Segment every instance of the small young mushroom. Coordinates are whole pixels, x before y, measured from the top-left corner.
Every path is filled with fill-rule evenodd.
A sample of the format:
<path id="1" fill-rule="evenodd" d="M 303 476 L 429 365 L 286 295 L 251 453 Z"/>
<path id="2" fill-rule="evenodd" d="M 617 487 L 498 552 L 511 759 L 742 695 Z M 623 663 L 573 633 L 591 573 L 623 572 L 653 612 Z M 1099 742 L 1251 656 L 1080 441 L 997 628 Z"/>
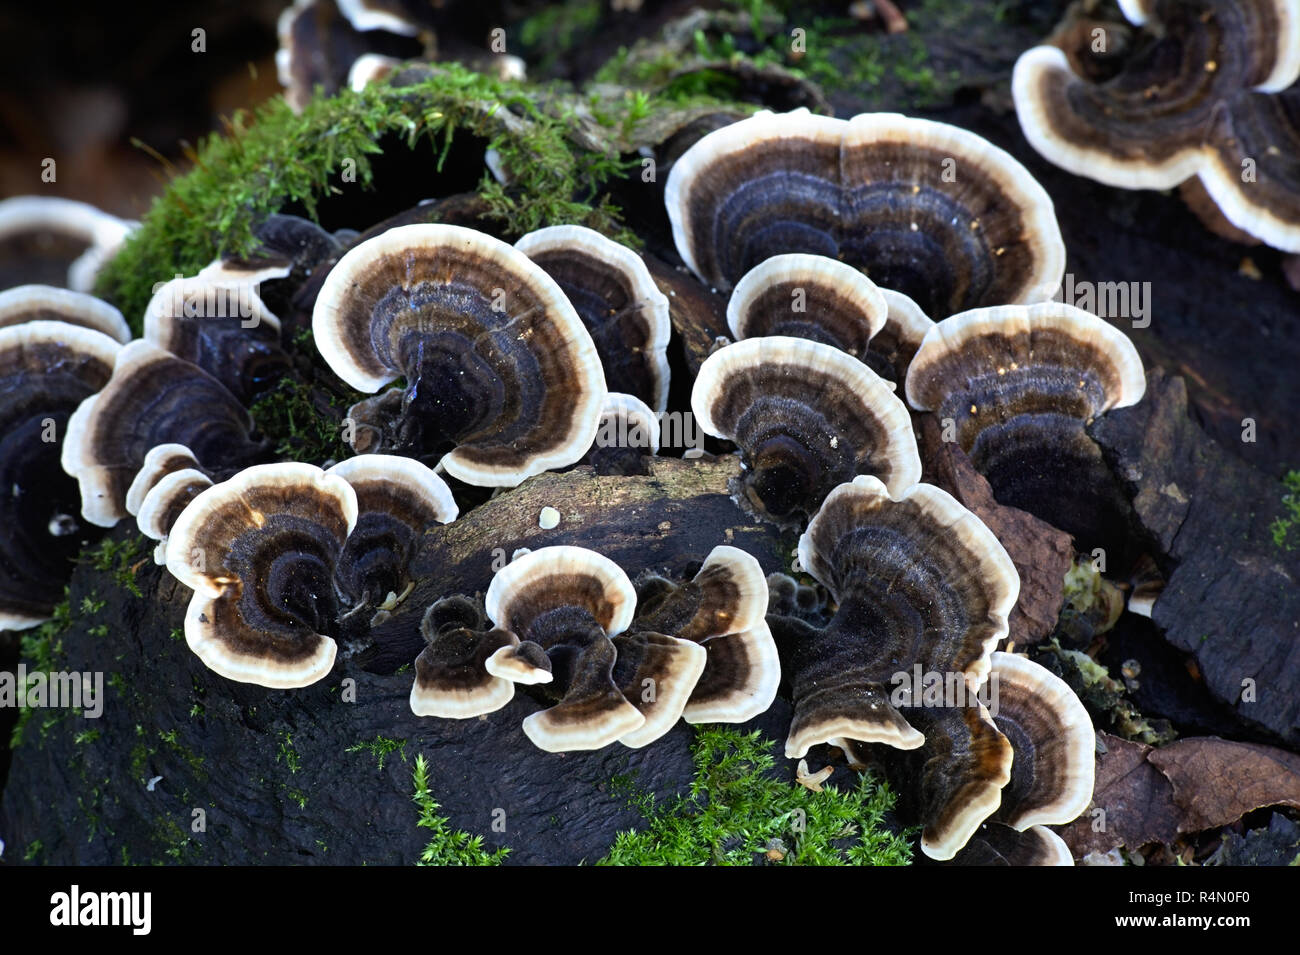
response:
<path id="1" fill-rule="evenodd" d="M 346 480 L 308 464 L 290 462 L 253 466 L 197 495 L 176 519 L 166 543 L 166 566 L 172 575 L 195 591 L 183 622 L 186 642 L 208 668 L 229 679 L 274 688 L 304 687 L 318 681 L 332 669 L 337 647 L 331 635 L 340 614 L 333 576 L 347 538 L 357 521 L 357 496 Z"/>
<path id="2" fill-rule="evenodd" d="M 123 344 L 131 340 L 130 331 L 121 313 L 110 304 L 87 294 L 47 285 L 21 285 L 0 292 L 0 327 L 7 327 L 31 321 L 58 321 L 98 331 Z"/>
<path id="3" fill-rule="evenodd" d="M 925 740 L 892 699 L 898 677 L 918 665 L 926 672 L 960 675 L 966 690 L 976 692 L 988 677 L 991 652 L 1008 631 L 1007 618 L 1019 594 L 1019 577 L 1005 550 L 979 519 L 939 488 L 920 483 L 895 496 L 875 477 L 861 476 L 831 492 L 799 541 L 799 561 L 829 591 L 839 607 L 824 630 L 787 618 L 781 628 L 791 638 L 782 647 L 783 666 L 793 687 L 794 713 L 785 751 L 790 758 L 803 757 L 813 745 L 843 738 L 912 750 Z"/>
<path id="4" fill-rule="evenodd" d="M 659 290 L 639 254 L 589 228 L 573 225 L 547 227 L 524 235 L 514 245 L 556 281 L 573 306 L 594 340 L 607 380 L 618 382 L 622 389 L 658 412 L 666 410 L 670 378 L 667 349 L 672 330 L 667 297 Z"/>
<path id="5" fill-rule="evenodd" d="M 900 493 L 921 478 L 921 464 L 908 410 L 892 388 L 865 365 L 836 347 L 804 339 L 775 336 L 743 340 L 716 351 L 703 363 L 693 387 L 691 407 L 703 432 L 734 441 L 740 448 L 745 465 L 744 488 L 753 505 L 779 521 L 814 512 L 832 488 L 860 474 L 875 474 L 895 493 Z"/>
<path id="6" fill-rule="evenodd" d="M 889 307 L 880 289 L 858 269 L 839 261 L 822 256 L 794 253 L 770 257 L 746 273 L 737 283 L 727 304 L 727 322 L 734 341 L 764 336 L 783 336 L 808 339 L 833 346 L 864 362 L 869 342 L 885 325 Z"/>
<path id="7" fill-rule="evenodd" d="M 999 503 L 1023 509 L 1074 535 L 1079 546 L 1089 548 L 1124 536 L 1115 528 L 1125 522 L 1125 499 L 1085 427 L 1108 409 L 1136 404 L 1146 391 L 1142 362 L 1133 344 L 1122 332 L 1088 312 L 1062 303 L 1050 302 L 1032 306 L 1009 306 L 973 310 L 942 321 L 931 329 L 911 363 L 906 380 L 907 399 L 915 409 L 929 411 L 953 429 L 955 440 L 990 484 Z"/>
<path id="8" fill-rule="evenodd" d="M 865 271 L 877 284 L 906 293 L 931 314 L 943 315 L 983 305 L 1044 300 L 1052 294 L 1063 275 L 1065 252 L 1049 196 L 1014 158 L 973 133 L 939 123 L 887 113 L 862 114 L 847 121 L 814 115 L 802 109 L 786 114 L 759 113 L 702 137 L 673 166 L 666 186 L 665 199 L 678 252 L 694 273 L 719 289 L 728 290 L 750 269 L 775 254 L 802 252 L 837 258 Z"/>
<path id="9" fill-rule="evenodd" d="M 489 236 L 458 226 L 417 224 L 393 228 L 353 247 L 330 272 L 316 301 L 312 319 L 315 342 L 331 368 L 353 388 L 373 393 L 398 377 L 404 377 L 397 442 L 416 455 L 441 455 L 441 466 L 456 479 L 482 486 L 514 486 L 533 474 L 574 463 L 586 453 L 595 435 L 607 388 L 594 342 L 558 285 L 524 254 Z"/>
<path id="10" fill-rule="evenodd" d="M 83 202 L 54 197 L 19 196 L 0 201 L 0 262 L 5 263 L 0 275 L 0 288 L 30 282 L 65 286 L 77 292 L 90 293 L 100 268 L 116 253 L 137 223 L 120 219 Z"/>
<path id="11" fill-rule="evenodd" d="M 463 597 L 449 597 L 431 604 L 420 625 L 427 645 L 416 658 L 410 705 L 415 715 L 457 719 L 466 719 L 491 713 L 506 705 L 514 697 L 514 680 L 495 675 L 485 666 L 489 657 L 514 643 L 516 639 L 506 631 L 498 629 L 485 630 L 486 621 L 475 603 Z"/>
<path id="12" fill-rule="evenodd" d="M 78 516 L 77 486 L 60 467 L 60 446 L 66 440 L 67 420 L 80 403 L 108 382 L 120 344 L 101 332 L 61 322 L 38 320 L 0 328 L 0 487 L 5 492 L 0 495 L 0 630 L 28 628 L 46 620 L 62 596 L 76 557 L 88 535 Z"/>
<path id="13" fill-rule="evenodd" d="M 145 341 L 137 339 L 119 350 L 111 378 L 101 391 L 83 401 L 69 420 L 61 454 L 63 469 L 80 482 L 83 516 L 92 523 L 109 528 L 128 514 L 126 497 L 150 450 L 162 444 L 182 444 L 208 474 L 229 473 L 265 454 L 263 445 L 250 439 L 252 425 L 247 411 L 227 389 L 200 368 Z"/>
<path id="14" fill-rule="evenodd" d="M 338 563 L 337 581 L 342 592 L 355 605 L 364 604 L 378 608 L 390 594 L 402 595 L 410 583 L 410 564 L 421 538 L 430 527 L 455 521 L 459 510 L 449 487 L 435 472 L 412 458 L 367 453 L 343 461 L 330 468 L 326 473 L 344 478 L 355 490 L 359 516 Z"/>
<path id="15" fill-rule="evenodd" d="M 145 309 L 143 339 L 207 371 L 243 403 L 250 404 L 261 393 L 278 383 L 290 370 L 289 358 L 280 346 L 280 320 L 266 308 L 252 283 L 198 278 L 175 279 L 159 287 Z"/>
<path id="16" fill-rule="evenodd" d="M 886 321 L 883 328 L 871 339 L 868 349 L 862 360 L 881 377 L 900 386 L 905 380 L 910 363 L 929 330 L 935 324 L 913 300 L 902 293 L 887 289 L 880 289 L 888 308 Z"/>

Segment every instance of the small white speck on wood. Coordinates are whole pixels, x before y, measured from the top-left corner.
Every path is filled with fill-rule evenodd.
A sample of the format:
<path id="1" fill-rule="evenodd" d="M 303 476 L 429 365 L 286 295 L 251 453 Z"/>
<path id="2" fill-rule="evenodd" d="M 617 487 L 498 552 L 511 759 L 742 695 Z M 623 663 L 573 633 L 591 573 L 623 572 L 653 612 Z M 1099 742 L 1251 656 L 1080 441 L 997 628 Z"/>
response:
<path id="1" fill-rule="evenodd" d="M 547 506 L 542 508 L 539 518 L 539 527 L 547 530 L 554 529 L 560 522 L 560 514 L 558 510 L 553 507 Z"/>

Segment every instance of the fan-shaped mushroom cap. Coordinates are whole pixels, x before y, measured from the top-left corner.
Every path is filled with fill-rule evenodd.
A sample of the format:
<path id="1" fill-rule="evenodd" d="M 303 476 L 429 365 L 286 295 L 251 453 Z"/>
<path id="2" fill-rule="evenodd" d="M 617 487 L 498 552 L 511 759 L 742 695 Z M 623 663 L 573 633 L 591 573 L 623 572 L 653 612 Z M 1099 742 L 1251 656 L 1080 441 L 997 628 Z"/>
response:
<path id="1" fill-rule="evenodd" d="M 1022 832 L 997 822 L 986 822 L 951 862 L 955 865 L 988 866 L 1074 866 L 1074 860 L 1064 840 L 1051 830 L 1041 826 L 1032 826 Z"/>
<path id="2" fill-rule="evenodd" d="M 458 514 L 458 507 L 448 485 L 429 468 L 414 459 L 397 456 L 367 454 L 350 458 L 331 467 L 326 473 L 344 478 L 355 489 L 358 505 L 358 520 L 340 559 L 339 583 L 345 593 L 358 602 L 366 595 L 376 605 L 389 594 L 401 593 L 409 577 L 409 565 L 420 540 L 430 526 L 453 522 Z"/>
<path id="3" fill-rule="evenodd" d="M 175 279 L 162 285 L 147 304 L 143 326 L 143 339 L 202 368 L 243 401 L 248 402 L 281 379 L 289 371 L 289 359 L 279 346 L 280 320 L 267 309 L 251 283 L 220 282 L 200 277 Z"/>
<path id="4" fill-rule="evenodd" d="M 659 633 L 640 631 L 616 635 L 612 640 L 617 651 L 612 680 L 623 695 L 643 716 L 644 723 L 618 738 L 620 743 L 635 748 L 645 746 L 667 733 L 682 715 L 707 663 L 708 655 L 704 647 L 696 643 Z"/>
<path id="5" fill-rule="evenodd" d="M 137 525 L 141 532 L 159 542 L 154 549 L 155 564 L 162 565 L 166 563 L 166 542 L 172 527 L 179 516 L 193 499 L 200 493 L 213 485 L 213 481 L 205 473 L 193 468 L 185 468 L 164 474 L 148 489 L 137 508 Z"/>
<path id="6" fill-rule="evenodd" d="M 755 557 L 728 544 L 714 547 L 693 579 L 679 587 L 661 579 L 641 584 L 642 601 L 632 629 L 660 632 L 702 646 L 707 657 L 681 714 L 689 722 L 743 722 L 767 710 L 775 696 L 781 674 L 777 649 L 764 619 L 768 604 L 768 583 Z"/>
<path id="7" fill-rule="evenodd" d="M 785 114 L 760 113 L 704 136 L 679 159 L 669 174 L 665 198 L 678 252 L 695 273 L 720 289 L 729 289 L 749 269 L 777 253 L 805 252 L 837 258 L 866 271 L 878 284 L 906 292 L 932 313 L 946 314 L 982 305 L 1042 300 L 1058 286 L 1064 269 L 1064 248 L 1049 197 L 1013 157 L 972 133 L 936 122 L 880 112 L 837 121 L 800 110 Z"/>
<path id="8" fill-rule="evenodd" d="M 21 264 L 23 275 L 49 284 L 64 282 L 74 291 L 90 292 L 101 266 L 115 254 L 137 223 L 120 219 L 83 202 L 54 197 L 18 196 L 0 202 L 0 259 Z"/>
<path id="9" fill-rule="evenodd" d="M 668 300 L 655 283 L 639 254 L 591 229 L 573 224 L 542 228 L 524 236 L 514 244 L 558 283 L 594 340 L 607 380 L 617 381 L 622 389 L 661 413 L 667 407 L 670 373 L 666 352 L 672 334 Z"/>
<path id="10" fill-rule="evenodd" d="M 808 339 L 834 346 L 863 361 L 870 339 L 885 326 L 889 305 L 875 284 L 853 266 L 822 256 L 792 253 L 770 257 L 749 271 L 737 282 L 727 305 L 727 321 L 734 340 L 774 335 Z"/>
<path id="11" fill-rule="evenodd" d="M 100 332 L 124 344 L 131 339 L 130 331 L 121 313 L 109 303 L 90 295 L 47 285 L 23 285 L 0 291 L 0 328 L 36 320 L 59 321 Z"/>
<path id="12" fill-rule="evenodd" d="M 302 687 L 318 681 L 332 669 L 336 651 L 335 640 L 320 631 L 332 629 L 338 610 L 333 581 L 335 566 L 357 518 L 357 496 L 348 482 L 311 465 L 291 462 L 253 466 L 197 495 L 176 520 L 167 541 L 166 564 L 172 575 L 195 591 L 184 624 L 187 644 L 210 669 L 230 679 L 275 688 Z"/>
<path id="13" fill-rule="evenodd" d="M 513 681 L 490 674 L 486 667 L 487 658 L 497 652 L 518 642 L 508 631 L 497 629 L 485 631 L 482 615 L 463 598 L 453 597 L 438 601 L 429 607 L 420 626 L 427 643 L 415 661 L 415 677 L 409 703 L 415 715 L 459 719 L 470 718 L 499 710 L 514 697 Z"/>
<path id="14" fill-rule="evenodd" d="M 1134 0 L 1122 8 L 1133 23 L 1160 20 L 1159 35 L 1131 57 L 1117 76 L 1097 84 L 1075 75 L 1064 52 L 1055 46 L 1032 47 L 1017 60 L 1011 87 L 1025 138 L 1046 158 L 1070 172 L 1121 188 L 1169 189 L 1198 174 L 1230 223 L 1280 248 L 1300 252 L 1300 188 L 1292 156 L 1282 142 L 1297 142 L 1297 107 L 1270 102 L 1300 77 L 1300 3 L 1295 0 L 1200 0 L 1188 3 L 1138 3 Z M 1258 161 L 1258 175 L 1251 180 L 1243 177 L 1242 157 Z"/>
<path id="15" fill-rule="evenodd" d="M 230 469 L 255 458 L 263 449 L 248 438 L 252 425 L 247 412 L 227 389 L 201 369 L 140 339 L 120 348 L 111 378 L 100 392 L 84 400 L 69 420 L 61 457 L 64 470 L 80 481 L 83 516 L 93 524 L 110 527 L 127 514 L 126 496 L 149 451 L 161 444 L 179 444 L 188 448 L 206 471 Z"/>
<path id="16" fill-rule="evenodd" d="M 1084 706 L 1067 684 L 1043 667 L 1022 656 L 996 651 L 992 656 L 992 673 L 998 678 L 998 709 L 993 719 L 1010 741 L 1016 755 L 1009 781 L 996 819 L 1021 831 L 1037 825 L 1060 825 L 1069 823 L 1085 811 L 1093 798 L 1096 742 L 1093 724 Z"/>
<path id="17" fill-rule="evenodd" d="M 1090 313 L 1063 303 L 972 310 L 937 323 L 929 332 L 909 368 L 905 391 L 912 406 L 954 421 L 957 441 L 990 483 L 999 502 L 1024 509 L 1079 537 L 1096 539 L 1095 516 L 1111 509 L 1104 497 L 1112 483 L 1098 449 L 1083 427 L 1108 409 L 1135 404 L 1145 392 L 1145 375 L 1136 349 L 1123 333 Z"/>
<path id="18" fill-rule="evenodd" d="M 84 536 L 79 530 L 77 489 L 59 465 L 59 439 L 66 440 L 66 420 L 81 401 L 108 382 L 119 345 L 104 333 L 60 322 L 35 320 L 0 329 L 0 485 L 5 491 L 0 497 L 0 630 L 30 627 L 45 621 L 60 598 Z"/>
<path id="19" fill-rule="evenodd" d="M 574 463 L 588 450 L 596 431 L 607 388 L 594 343 L 561 290 L 545 272 L 520 252 L 484 234 L 456 226 L 419 224 L 394 228 L 352 248 L 330 272 L 316 301 L 312 322 L 316 344 L 333 370 L 351 386 L 370 393 L 404 374 L 407 386 L 403 410 L 415 444 L 434 450 L 455 445 L 441 460 L 446 471 L 462 481 L 483 486 L 512 486 L 541 471 Z"/>
<path id="20" fill-rule="evenodd" d="M 691 406 L 699 425 L 706 433 L 732 440 L 740 447 L 747 469 L 745 488 L 753 501 L 775 517 L 813 512 L 833 487 L 861 473 L 875 473 L 897 494 L 913 484 L 921 477 L 921 464 L 907 409 L 888 384 L 860 362 L 835 347 L 803 339 L 775 336 L 744 340 L 717 350 L 702 364 L 693 388 Z"/>
<path id="21" fill-rule="evenodd" d="M 839 606 L 829 625 L 793 646 L 788 665 L 796 707 L 785 751 L 790 758 L 804 757 L 811 746 L 841 737 L 914 750 L 924 739 L 890 700 L 897 674 L 919 664 L 926 672 L 962 673 L 969 690 L 977 690 L 988 676 L 991 651 L 1008 632 L 1007 618 L 1019 594 L 1019 577 L 1009 557 L 991 532 L 970 512 L 939 488 L 920 483 L 893 498 L 875 477 L 862 476 L 832 492 L 799 541 L 800 564 L 829 590 Z"/>

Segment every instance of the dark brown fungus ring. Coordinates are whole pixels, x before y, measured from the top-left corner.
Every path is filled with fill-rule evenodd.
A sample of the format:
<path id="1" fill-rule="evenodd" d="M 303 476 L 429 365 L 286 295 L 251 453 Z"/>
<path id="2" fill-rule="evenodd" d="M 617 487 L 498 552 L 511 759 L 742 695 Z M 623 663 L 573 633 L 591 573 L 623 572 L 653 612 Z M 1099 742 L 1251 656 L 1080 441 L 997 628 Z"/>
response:
<path id="1" fill-rule="evenodd" d="M 692 580 L 679 586 L 656 576 L 640 583 L 638 611 L 631 629 L 657 632 L 703 645 L 708 657 L 681 716 L 688 722 L 741 723 L 767 710 L 776 696 L 781 674 L 777 649 L 765 619 L 768 603 L 768 584 L 755 557 L 737 548 L 723 545 L 714 548 Z"/>
<path id="2" fill-rule="evenodd" d="M 691 407 L 703 432 L 733 441 L 740 447 L 746 469 L 743 487 L 754 505 L 778 520 L 813 513 L 833 488 L 859 474 L 875 474 L 895 493 L 901 493 L 921 478 L 921 464 L 907 408 L 887 383 L 859 361 L 835 347 L 806 339 L 772 336 L 745 340 L 719 349 L 703 362 L 693 387 Z"/>
<path id="3" fill-rule="evenodd" d="M 763 112 L 705 135 L 674 164 L 667 182 L 665 199 L 678 253 L 697 276 L 721 290 L 728 290 L 749 270 L 773 255 L 800 252 L 837 258 L 866 272 L 877 284 L 904 292 L 935 316 L 984 305 L 1044 300 L 1059 286 L 1066 258 L 1051 202 L 1045 191 L 1014 158 L 973 133 L 940 123 L 888 113 L 863 114 L 845 121 L 798 110 L 783 115 Z"/>
<path id="4" fill-rule="evenodd" d="M 221 281 L 199 277 L 175 279 L 160 286 L 146 307 L 142 338 L 208 372 L 243 403 L 250 404 L 261 393 L 277 384 L 290 370 L 289 358 L 280 346 L 280 320 L 266 308 L 251 282 Z"/>
<path id="5" fill-rule="evenodd" d="M 608 381 L 617 381 L 623 391 L 636 397 L 659 413 L 666 410 L 670 378 L 667 350 L 671 333 L 668 298 L 657 287 L 640 255 L 590 228 L 570 224 L 542 228 L 523 236 L 514 245 L 556 281 L 574 307 L 594 341 Z"/>
<path id="6" fill-rule="evenodd" d="M 17 284 L 6 279 L 12 262 L 14 276 L 22 276 L 22 281 L 64 285 L 75 291 L 86 293 L 91 291 L 100 268 L 115 254 L 137 223 L 120 219 L 83 202 L 53 197 L 19 196 L 0 201 L 0 261 L 7 264 L 0 276 L 2 284 Z"/>
<path id="7" fill-rule="evenodd" d="M 1074 860 L 1069 848 L 1062 838 L 1050 829 L 1043 826 L 1032 826 L 1022 832 L 998 822 L 986 822 L 963 848 L 951 859 L 951 864 L 963 866 L 1010 866 L 1014 867 L 1073 866 Z"/>
<path id="8" fill-rule="evenodd" d="M 60 467 L 60 443 L 66 439 L 67 420 L 79 404 L 109 381 L 119 344 L 100 332 L 66 323 L 41 320 L 0 328 L 0 485 L 5 491 L 0 497 L 0 630 L 26 628 L 45 621 L 62 595 L 76 556 L 87 536 L 78 516 L 79 503 L 76 485 Z"/>
<path id="9" fill-rule="evenodd" d="M 131 339 L 129 327 L 120 312 L 110 304 L 87 294 L 47 285 L 23 285 L 0 291 L 0 328 L 16 325 L 31 321 L 58 321 L 98 331 L 124 345 Z"/>
<path id="10" fill-rule="evenodd" d="M 412 583 L 408 567 L 425 532 L 432 526 L 454 522 L 459 510 L 448 485 L 430 469 L 412 458 L 374 454 L 355 456 L 331 467 L 326 473 L 346 479 L 356 493 L 359 516 L 339 562 L 338 586 L 354 606 L 366 606 L 389 611 L 408 593 Z"/>
<path id="11" fill-rule="evenodd" d="M 1300 138 L 1300 92 L 1290 88 L 1300 76 L 1300 3 L 1290 0 L 1169 0 L 1165 2 L 1121 4 L 1127 18 L 1136 25 L 1158 20 L 1159 25 L 1113 78 L 1097 84 L 1075 74 L 1063 49 L 1042 45 L 1024 52 L 1016 63 L 1012 86 L 1018 117 L 1026 138 L 1045 158 L 1072 173 L 1125 189 L 1169 189 L 1197 176 L 1230 224 L 1280 249 L 1300 252 L 1300 172 L 1294 159 Z"/>
<path id="12" fill-rule="evenodd" d="M 328 274 L 312 312 L 315 342 L 331 368 L 350 386 L 369 393 L 404 375 L 398 443 L 417 454 L 441 454 L 442 467 L 455 478 L 479 486 L 514 486 L 533 474 L 574 463 L 588 451 L 595 435 L 607 391 L 596 346 L 559 286 L 523 253 L 482 233 L 456 226 L 419 224 L 394 228 L 352 248 Z"/>
<path id="13" fill-rule="evenodd" d="M 915 409 L 930 411 L 955 429 L 955 439 L 990 483 L 998 502 L 1025 510 L 1073 535 L 1081 548 L 1107 543 L 1121 536 L 1114 528 L 1125 519 L 1123 497 L 1085 426 L 1108 409 L 1136 404 L 1146 391 L 1142 362 L 1133 344 L 1122 332 L 1091 313 L 1055 302 L 972 310 L 935 324 L 913 359 L 906 380 L 907 399 Z"/>
<path id="14" fill-rule="evenodd" d="M 167 540 L 166 563 L 171 574 L 195 591 L 184 619 L 185 641 L 209 669 L 229 679 L 278 689 L 308 686 L 324 677 L 333 666 L 337 645 L 330 635 L 341 609 L 334 585 L 335 569 L 357 517 L 357 496 L 348 482 L 311 465 L 291 462 L 253 466 L 197 495 L 175 521 Z"/>
<path id="15" fill-rule="evenodd" d="M 875 283 L 849 264 L 822 256 L 792 253 L 770 257 L 746 273 L 736 284 L 727 305 L 727 323 L 735 341 L 764 336 L 782 336 L 807 339 L 833 346 L 864 362 L 870 340 L 885 326 L 889 306 Z"/>
<path id="16" fill-rule="evenodd" d="M 69 420 L 61 454 L 63 469 L 80 482 L 83 516 L 91 523 L 109 528 L 129 513 L 126 497 L 150 450 L 165 444 L 180 444 L 209 474 L 227 473 L 262 456 L 264 447 L 250 439 L 251 421 L 246 410 L 226 388 L 200 368 L 145 341 L 136 340 L 120 349 L 110 379 L 100 392 L 84 400 Z"/>
<path id="17" fill-rule="evenodd" d="M 1007 617 L 1019 594 L 1019 577 L 1006 551 L 979 519 L 939 488 L 920 483 L 893 497 L 876 477 L 861 476 L 833 491 L 799 540 L 799 561 L 826 588 L 839 606 L 825 629 L 810 628 L 783 650 L 783 664 L 793 686 L 794 714 L 786 746 L 787 757 L 802 758 L 813 745 L 844 739 L 881 743 L 901 749 L 918 749 L 925 739 L 891 699 L 898 673 L 909 674 L 916 665 L 928 673 L 959 674 L 967 689 L 977 691 L 987 678 L 992 650 L 1008 631 Z"/>

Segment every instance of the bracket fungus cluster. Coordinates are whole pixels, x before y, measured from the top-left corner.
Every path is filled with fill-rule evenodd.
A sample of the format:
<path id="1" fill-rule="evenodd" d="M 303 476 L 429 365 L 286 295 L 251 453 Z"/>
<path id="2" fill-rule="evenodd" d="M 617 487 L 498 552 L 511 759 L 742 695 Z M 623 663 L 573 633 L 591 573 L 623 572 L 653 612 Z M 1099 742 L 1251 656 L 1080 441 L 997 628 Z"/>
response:
<path id="1" fill-rule="evenodd" d="M 1012 858 L 1018 863 L 1068 863 L 1070 855 L 1044 825 L 1069 823 L 1088 806 L 1093 788 L 1093 728 L 1084 707 L 1064 683 L 1028 659 L 994 651 L 1007 632 L 1007 617 L 1018 596 L 1019 578 L 1007 554 L 985 525 L 941 489 L 918 483 L 901 495 L 891 495 L 876 478 L 861 477 L 834 490 L 800 539 L 801 565 L 829 590 L 836 607 L 826 627 L 818 628 L 792 617 L 774 617 L 793 694 L 794 708 L 786 756 L 800 759 L 816 744 L 841 747 L 855 765 L 880 764 L 901 791 L 903 812 L 923 823 L 922 850 L 932 859 Z"/>
<path id="2" fill-rule="evenodd" d="M 431 606 L 422 624 L 428 646 L 418 656 L 410 706 L 417 715 L 466 718 L 498 710 L 513 698 L 515 684 L 533 686 L 551 706 L 524 719 L 523 731 L 539 748 L 554 752 L 600 748 L 616 741 L 631 747 L 645 746 L 662 736 L 683 716 L 688 722 L 741 722 L 765 710 L 774 699 L 781 670 L 764 618 L 768 600 L 766 581 L 755 559 L 730 546 L 715 547 L 691 582 L 679 585 L 655 576 L 642 585 L 643 600 L 627 575 L 607 557 L 577 546 L 551 546 L 521 555 L 495 575 L 485 597 L 485 614 L 466 598 L 447 598 Z"/>
<path id="3" fill-rule="evenodd" d="M 1064 49 L 1046 44 L 1026 51 L 1017 62 L 1012 85 L 1019 121 L 1027 139 L 1046 158 L 1072 173 L 1125 189 L 1169 189 L 1197 178 L 1221 214 L 1234 227 L 1278 249 L 1300 252 L 1300 91 L 1293 86 L 1300 77 L 1300 4 L 1293 0 L 1131 0 L 1120 8 L 1133 26 L 1154 26 L 1116 76 L 1095 83 L 1076 74 Z"/>
<path id="4" fill-rule="evenodd" d="M 862 114 L 844 121 L 799 110 L 784 114 L 762 112 L 703 136 L 674 163 L 666 185 L 666 202 L 678 253 L 699 278 L 721 290 L 731 289 L 746 272 L 775 255 L 799 252 L 837 258 L 866 272 L 876 284 L 910 295 L 928 315 L 940 317 L 979 306 L 1044 300 L 1059 286 L 1066 254 L 1049 196 L 1021 165 L 1009 155 L 971 132 L 936 122 L 887 113 Z"/>
<path id="5" fill-rule="evenodd" d="M 408 567 L 413 544 L 432 524 L 453 521 L 458 512 L 444 481 L 414 460 L 362 455 L 326 471 L 312 465 L 292 462 L 256 465 L 197 493 L 175 519 L 166 542 L 166 565 L 171 574 L 194 591 L 183 625 L 187 644 L 210 669 L 230 679 L 275 688 L 300 688 L 321 680 L 333 666 L 344 617 L 364 609 L 380 611 L 396 605 L 409 591 Z"/>
<path id="6" fill-rule="evenodd" d="M 348 413 L 367 426 L 356 430 L 358 441 L 373 442 L 373 420 L 386 435 L 377 448 L 363 443 L 363 448 L 437 457 L 447 473 L 471 485 L 513 487 L 533 474 L 574 463 L 588 451 L 595 436 L 606 394 L 604 373 L 593 339 L 557 283 L 523 253 L 474 229 L 445 225 L 411 225 L 394 228 L 352 247 L 331 270 L 316 300 L 312 320 L 315 343 L 334 372 L 354 389 L 373 393 L 401 376 L 406 388 L 370 399 Z"/>

